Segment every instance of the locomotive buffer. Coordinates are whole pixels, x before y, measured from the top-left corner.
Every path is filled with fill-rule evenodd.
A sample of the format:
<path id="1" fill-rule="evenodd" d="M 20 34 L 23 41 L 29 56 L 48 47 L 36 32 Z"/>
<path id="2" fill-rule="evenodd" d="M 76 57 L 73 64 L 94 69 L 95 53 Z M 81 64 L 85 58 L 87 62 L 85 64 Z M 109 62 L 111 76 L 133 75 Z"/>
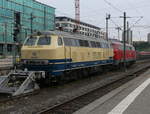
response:
<path id="1" fill-rule="evenodd" d="M 37 80 L 40 80 L 41 78 L 45 78 L 45 72 L 43 71 L 15 71 L 15 70 L 11 72 L 6 76 L 1 76 L 0 79 L 0 93 L 3 94 L 7 94 L 12 96 L 16 96 L 29 93 L 34 91 L 40 89 L 39 84 L 38 86 Z"/>

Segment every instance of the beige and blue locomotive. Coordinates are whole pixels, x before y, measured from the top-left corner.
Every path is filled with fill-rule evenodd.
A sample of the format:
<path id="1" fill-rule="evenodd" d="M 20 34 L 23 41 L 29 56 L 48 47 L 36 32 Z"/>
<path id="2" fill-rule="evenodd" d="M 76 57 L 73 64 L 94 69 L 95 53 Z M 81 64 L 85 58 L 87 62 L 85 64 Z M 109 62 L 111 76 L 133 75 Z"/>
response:
<path id="1" fill-rule="evenodd" d="M 108 41 L 101 38 L 97 38 L 84 36 L 73 33 L 69 33 L 58 31 L 50 31 L 46 32 L 40 32 L 33 34 L 26 39 L 24 44 L 21 50 L 21 60 L 25 69 L 26 67 L 28 70 L 37 71 L 45 71 L 47 75 L 48 76 L 52 76 L 52 77 L 64 75 L 66 73 L 70 72 L 74 72 L 74 71 L 79 74 L 83 71 L 89 72 L 101 67 L 101 66 L 113 64 L 113 50 L 110 45 Z"/>

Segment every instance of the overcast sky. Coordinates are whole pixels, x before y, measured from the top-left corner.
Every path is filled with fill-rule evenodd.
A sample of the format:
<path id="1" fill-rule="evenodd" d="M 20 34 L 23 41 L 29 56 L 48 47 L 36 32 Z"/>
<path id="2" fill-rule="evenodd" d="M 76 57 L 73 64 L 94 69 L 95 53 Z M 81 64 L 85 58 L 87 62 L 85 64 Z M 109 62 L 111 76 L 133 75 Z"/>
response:
<path id="1" fill-rule="evenodd" d="M 147 34 L 150 30 L 150 26 L 149 28 L 150 22 L 150 0 L 80 0 L 81 14 L 81 21 L 82 21 L 98 26 L 102 28 L 105 28 L 105 21 L 106 13 L 112 14 L 111 15 L 112 17 L 110 21 L 109 22 L 109 28 L 110 26 L 109 32 L 109 36 L 117 38 L 118 34 L 117 30 L 115 30 L 115 27 L 119 26 L 123 26 L 123 19 L 117 17 L 122 16 L 124 11 L 127 12 L 127 16 L 132 17 L 127 19 L 129 22 L 134 32 L 133 33 L 134 40 L 147 40 Z M 56 8 L 56 16 L 66 16 L 74 18 L 75 16 L 74 12 L 75 12 L 74 4 L 74 0 L 36 0 L 46 4 L 47 4 Z M 143 16 L 143 17 L 141 20 L 140 17 Z"/>

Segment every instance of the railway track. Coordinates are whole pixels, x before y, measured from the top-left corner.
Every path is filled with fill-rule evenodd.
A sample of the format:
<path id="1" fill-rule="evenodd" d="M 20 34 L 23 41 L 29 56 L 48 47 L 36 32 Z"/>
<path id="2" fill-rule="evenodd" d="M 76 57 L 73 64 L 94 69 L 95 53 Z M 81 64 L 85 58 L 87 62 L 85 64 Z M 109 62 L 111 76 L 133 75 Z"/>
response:
<path id="1" fill-rule="evenodd" d="M 16 96 L 12 96 L 5 94 L 0 95 L 0 104 L 4 103 L 2 104 L 4 104 L 10 101 L 12 102 L 21 98 L 31 96 L 39 93 L 40 91 L 41 90 L 36 90 L 36 91 L 28 93 L 21 95 Z"/>
<path id="2" fill-rule="evenodd" d="M 76 96 L 61 103 L 47 108 L 37 113 L 38 114 L 71 114 L 81 108 L 85 106 L 90 103 L 106 94 L 111 91 L 115 89 L 129 81 L 135 78 L 150 68 L 150 64 L 148 65 L 141 65 L 141 68 L 137 69 L 136 69 L 133 71 L 126 74 L 123 75 L 125 76 L 121 76 L 122 78 L 115 80 L 108 84 L 102 87 L 98 87 L 84 93 Z M 144 62 L 145 61 L 141 61 L 136 64 L 140 64 Z"/>
<path id="3" fill-rule="evenodd" d="M 99 86 L 100 85 L 93 87 L 89 89 L 87 89 L 88 91 L 81 92 L 76 95 L 70 97 L 68 96 L 69 99 L 62 100 L 58 102 L 57 101 L 49 104 L 51 104 L 51 106 L 49 105 L 39 108 L 38 111 L 33 111 L 39 114 L 52 114 L 50 113 L 56 114 L 60 112 L 60 113 L 64 113 L 67 112 L 71 114 L 71 113 L 88 104 L 97 98 L 98 98 L 104 95 L 113 89 L 114 89 L 119 86 L 120 86 L 120 84 L 124 83 L 134 78 L 140 74 L 140 72 L 144 72 L 145 69 L 149 68 L 150 64 L 147 63 L 150 61 L 146 60 L 141 60 L 143 61 L 138 61 L 133 67 L 137 65 L 141 66 L 132 70 L 128 73 L 123 73 L 120 77 L 120 74 L 115 76 L 114 75 L 112 79 L 111 77 L 108 79 L 104 80 L 104 82 Z M 25 98 L 29 96 L 33 96 L 34 98 L 34 95 L 40 93 L 41 91 L 40 89 L 39 91 L 35 91 L 35 92 L 24 95 L 19 96 L 15 97 L 5 96 L 4 97 L 0 95 L 0 105 L 6 104 L 10 104 L 9 103 L 13 105 L 14 104 L 20 100 L 21 102 Z M 95 95 L 95 96 L 91 94 L 92 93 L 96 94 Z M 86 97 L 83 97 L 87 95 L 90 95 Z M 80 98 L 83 98 L 83 100 L 81 99 L 80 101 Z M 70 104 L 68 106 L 68 103 L 72 103 Z M 129 78 L 124 78 L 124 77 L 128 77 Z M 39 95 L 42 96 L 44 97 L 44 95 Z M 56 95 L 57 96 L 58 92 Z M 90 85 L 92 86 L 92 84 Z M 88 98 L 88 102 L 87 100 Z M 75 104 L 73 105 L 71 104 Z M 109 91 L 106 91 L 107 90 Z M 50 92 L 51 94 L 51 91 Z M 95 97 L 92 97 L 93 96 Z M 77 100 L 79 101 L 76 101 Z M 83 102 L 80 102 L 81 101 Z M 75 105 L 76 104 L 76 107 Z"/>

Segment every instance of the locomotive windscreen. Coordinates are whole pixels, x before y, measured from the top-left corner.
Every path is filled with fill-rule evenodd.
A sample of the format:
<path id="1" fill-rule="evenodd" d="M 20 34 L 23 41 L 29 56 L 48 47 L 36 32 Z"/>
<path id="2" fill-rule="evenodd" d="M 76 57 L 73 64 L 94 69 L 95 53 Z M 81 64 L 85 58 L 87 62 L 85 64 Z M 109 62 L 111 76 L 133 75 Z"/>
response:
<path id="1" fill-rule="evenodd" d="M 51 38 L 49 37 L 40 37 L 38 41 L 37 45 L 50 45 L 51 41 Z"/>
<path id="2" fill-rule="evenodd" d="M 26 38 L 28 39 L 26 40 L 24 45 L 26 46 L 30 46 L 35 45 L 36 41 L 37 41 L 37 37 L 28 37 L 30 38 Z"/>
<path id="3" fill-rule="evenodd" d="M 33 36 L 35 37 L 32 36 L 28 38 L 27 39 L 24 44 L 26 46 L 33 46 L 37 44 L 38 45 L 50 45 L 51 41 L 51 38 L 46 36 L 40 36 L 42 37 Z"/>

